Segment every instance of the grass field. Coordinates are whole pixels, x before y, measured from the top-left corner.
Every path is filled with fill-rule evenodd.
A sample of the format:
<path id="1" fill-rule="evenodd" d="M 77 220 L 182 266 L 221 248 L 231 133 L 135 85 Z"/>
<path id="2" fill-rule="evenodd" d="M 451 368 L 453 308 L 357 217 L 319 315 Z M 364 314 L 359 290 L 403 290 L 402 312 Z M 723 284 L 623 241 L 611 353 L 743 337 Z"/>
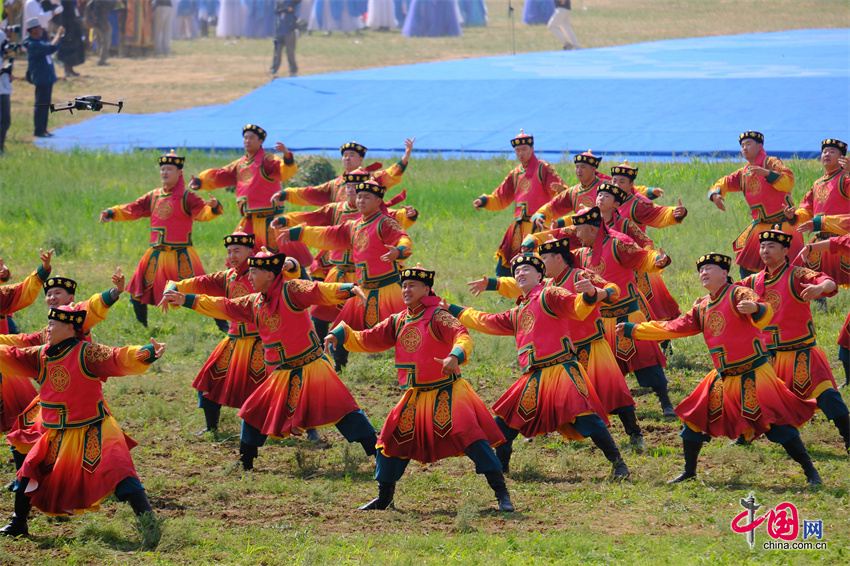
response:
<path id="1" fill-rule="evenodd" d="M 270 440 L 260 452 L 254 473 L 242 474 L 229 466 L 237 457 L 240 422 L 234 409 L 223 409 L 220 440 L 193 436 L 204 425 L 191 382 L 222 335 L 212 322 L 184 309 L 166 315 L 152 310 L 149 330 L 137 324 L 125 296 L 93 333 L 94 341 L 115 346 L 146 343 L 152 336 L 168 344 L 166 355 L 143 376 L 111 379 L 104 388 L 109 404 L 127 433 L 140 443 L 132 455 L 162 526 L 162 538 L 155 550 L 140 550 L 141 538 L 129 506 L 109 499 L 98 513 L 57 521 L 33 511 L 30 540 L 0 540 L 0 564 L 353 564 L 648 564 L 847 564 L 850 538 L 850 465 L 835 428 L 819 414 L 801 431 L 826 487 L 809 490 L 800 469 L 779 447 L 761 439 L 749 448 L 732 448 L 717 440 L 703 449 L 697 481 L 673 487 L 664 484 L 682 468 L 678 421 L 662 420 L 655 397 L 630 380 L 649 448 L 639 453 L 629 451 L 618 419 L 610 427 L 633 474 L 625 483 L 608 482 L 609 464 L 589 442 L 563 442 L 554 435 L 516 444 L 508 483 L 518 513 L 498 514 L 489 488 L 465 458 L 424 466 L 412 462 L 398 486 L 395 511 L 362 514 L 354 508 L 375 496 L 374 465 L 332 429 L 322 429 L 323 444 L 317 448 L 299 439 Z M 159 184 L 155 153 L 142 151 L 126 155 L 44 152 L 30 145 L 32 87 L 18 80 L 13 97 L 14 119 L 8 155 L 0 159 L 0 254 L 17 281 L 38 264 L 38 247 L 55 247 L 54 273 L 78 280 L 80 301 L 109 287 L 109 274 L 119 265 L 129 276 L 147 246 L 147 222 L 97 224 L 100 209 L 131 201 Z M 515 164 L 506 158 L 446 161 L 414 155 L 402 186 L 422 215 L 410 232 L 414 245 L 413 261 L 438 271 L 436 291 L 450 301 L 499 313 L 513 304 L 490 293 L 474 299 L 464 283 L 493 272 L 493 253 L 512 214 L 474 211 L 470 202 L 481 193 L 492 191 Z M 228 102 L 266 83 L 271 41 L 206 39 L 173 43 L 174 55 L 166 59 L 114 60 L 111 67 L 80 66 L 83 77 L 56 84 L 54 99 L 90 92 L 128 99 L 127 111 L 141 113 Z M 573 3 L 573 26 L 583 46 L 590 47 L 666 38 L 802 28 L 849 27 L 850 9 L 841 1 L 598 0 Z M 738 164 L 697 161 L 686 163 L 641 163 L 640 182 L 667 190 L 660 204 L 674 204 L 679 196 L 691 212 L 682 226 L 650 233 L 674 260 L 664 279 L 684 309 L 702 295 L 693 262 L 705 250 L 725 251 L 750 217 L 742 198 L 732 195 L 725 215 L 704 199 L 709 185 Z M 505 2 L 490 2 L 490 27 L 465 30 L 463 38 L 406 40 L 397 33 L 304 37 L 299 43 L 299 62 L 304 74 L 510 52 Z M 786 501 L 798 506 L 800 520 L 822 520 L 827 550 L 764 550 L 761 545 L 769 539 L 762 525 L 753 551 L 729 526 L 750 490 L 767 511 Z M 399 397 L 391 353 L 355 355 L 341 376 L 377 428 Z M 473 334 L 475 349 L 463 373 L 486 403 L 493 403 L 518 375 L 513 339 Z M 687 396 L 712 365 L 701 337 L 677 340 L 668 373 L 674 404 Z M 239 221 L 231 193 L 215 192 L 226 208 L 223 218 L 195 226 L 194 241 L 207 272 L 224 267 L 221 240 Z M 835 337 L 850 305 L 846 289 L 829 301 L 829 313 L 814 312 L 821 343 L 838 376 Z M 517 52 L 558 48 L 545 27 L 516 25 Z M 817 162 L 792 160 L 797 203 L 822 170 Z M 238 155 L 188 152 L 186 175 L 227 163 Z M 35 331 L 45 324 L 44 308 L 39 303 L 15 316 L 23 331 Z M 568 183 L 576 182 L 568 156 L 555 166 Z M 12 497 L 0 497 L 0 521 L 12 514 Z M 52 127 L 89 117 L 52 115 Z M 0 471 L 12 478 L 11 458 L 1 458 Z"/>
<path id="2" fill-rule="evenodd" d="M 634 475 L 623 485 L 606 481 L 609 465 L 590 443 L 563 442 L 553 435 L 517 445 L 509 486 L 519 511 L 511 516 L 497 513 L 488 487 L 463 458 L 425 466 L 413 464 L 399 485 L 396 511 L 362 514 L 354 508 L 374 496 L 373 465 L 331 429 L 321 431 L 326 443 L 318 450 L 297 439 L 270 442 L 262 449 L 255 473 L 243 474 L 225 469 L 237 456 L 239 423 L 234 410 L 223 410 L 223 440 L 215 442 L 192 435 L 204 425 L 190 382 L 220 337 L 212 322 L 185 310 L 166 315 L 152 310 L 149 331 L 136 324 L 125 297 L 94 333 L 96 341 L 112 345 L 143 343 L 153 336 L 168 343 L 168 353 L 144 376 L 109 380 L 105 387 L 107 399 L 127 432 L 140 443 L 133 457 L 158 515 L 164 518 L 162 541 L 154 551 L 138 552 L 140 538 L 128 506 L 108 500 L 100 513 L 58 522 L 34 512 L 31 541 L 0 541 L 0 563 L 83 564 L 87 563 L 376 564 L 681 563 L 840 563 L 845 561 L 848 541 L 848 462 L 835 429 L 818 415 L 802 432 L 825 482 L 825 489 L 809 490 L 798 467 L 777 447 L 763 440 L 746 449 L 726 447 L 719 440 L 703 449 L 698 482 L 669 488 L 663 483 L 682 468 L 678 423 L 662 419 L 653 395 L 634 389 L 649 448 L 641 453 L 623 452 Z M 31 150 L 4 160 L 1 256 L 18 278 L 36 265 L 39 246 L 56 247 L 55 272 L 78 279 L 81 299 L 104 289 L 116 265 L 129 274 L 145 249 L 148 228 L 145 222 L 97 225 L 98 210 L 129 201 L 158 184 L 155 154 L 144 151 L 130 155 L 56 154 Z M 498 312 L 512 305 L 491 295 L 474 298 L 465 291 L 465 282 L 492 271 L 491 255 L 511 214 L 473 211 L 470 200 L 496 186 L 513 164 L 506 160 L 445 161 L 414 158 L 403 183 L 422 218 L 410 231 L 415 246 L 413 260 L 438 270 L 437 292 L 452 301 Z M 691 213 L 682 226 L 651 234 L 675 260 L 664 277 L 684 308 L 701 294 L 693 266 L 696 256 L 707 250 L 726 250 L 748 216 L 741 198 L 731 198 L 725 215 L 704 200 L 706 188 L 733 164 L 695 162 L 687 164 L 644 164 L 640 179 L 667 190 L 669 203 L 681 195 Z M 798 506 L 801 520 L 823 519 L 827 551 L 750 551 L 743 537 L 732 533 L 728 524 L 741 510 L 738 500 L 752 490 L 767 510 L 786 500 Z M 342 377 L 377 427 L 399 396 L 391 355 L 355 355 Z M 474 335 L 475 351 L 464 373 L 488 405 L 517 377 L 512 339 Z M 700 337 L 677 341 L 669 373 L 674 403 L 689 393 L 711 365 Z M 231 194 L 220 192 L 226 216 L 195 228 L 195 241 L 207 270 L 218 269 L 224 259 L 219 239 L 238 222 Z M 835 336 L 850 302 L 847 292 L 830 301 L 831 312 L 814 315 L 829 360 L 836 358 Z M 797 179 L 796 200 L 820 173 L 816 162 L 791 161 Z M 187 175 L 236 157 L 189 153 Z M 16 316 L 21 327 L 33 332 L 44 323 L 43 309 L 36 305 Z M 0 501 L 0 517 L 11 513 L 11 497 Z M 557 169 L 573 183 L 570 164 L 558 163 Z M 612 421 L 614 439 L 625 442 L 620 423 Z M 768 539 L 763 528 L 756 535 L 758 545 Z M 11 477 L 11 462 L 2 465 Z"/>

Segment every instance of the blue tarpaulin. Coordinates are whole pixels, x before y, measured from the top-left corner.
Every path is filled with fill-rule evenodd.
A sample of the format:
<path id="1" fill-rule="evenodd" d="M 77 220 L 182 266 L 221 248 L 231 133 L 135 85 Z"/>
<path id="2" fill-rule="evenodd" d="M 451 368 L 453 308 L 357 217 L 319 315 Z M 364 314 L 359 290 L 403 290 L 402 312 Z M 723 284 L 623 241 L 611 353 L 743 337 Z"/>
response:
<path id="1" fill-rule="evenodd" d="M 129 104 L 121 115 L 104 113 L 84 122 L 55 130 L 56 137 L 36 140 L 38 146 L 66 151 L 76 147 L 123 152 L 137 148 L 241 148 L 241 127 L 248 123 L 257 123 L 269 131 L 269 142 L 282 141 L 295 152 L 336 152 L 341 144 L 353 140 L 368 146 L 371 156 L 404 151 L 404 138 L 416 136 L 416 151 L 439 152 L 447 156 L 490 156 L 512 151 L 508 141 L 522 130 L 535 136 L 536 153 L 573 153 L 592 149 L 595 153 L 667 158 L 673 155 L 738 155 L 737 134 L 750 128 L 765 133 L 767 150 L 773 155 L 810 157 L 818 154 L 822 138 L 850 139 L 850 107 L 846 104 L 850 88 L 850 29 L 824 29 L 670 40 L 603 48 L 499 56 L 278 79 L 229 104 L 147 115 L 133 115 Z"/>

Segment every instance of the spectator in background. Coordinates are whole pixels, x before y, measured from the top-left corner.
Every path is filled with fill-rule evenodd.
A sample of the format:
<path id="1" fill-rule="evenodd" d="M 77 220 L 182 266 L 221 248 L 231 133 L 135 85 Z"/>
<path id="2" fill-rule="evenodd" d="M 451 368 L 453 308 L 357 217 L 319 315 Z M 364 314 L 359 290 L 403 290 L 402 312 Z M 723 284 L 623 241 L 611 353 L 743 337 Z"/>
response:
<path id="1" fill-rule="evenodd" d="M 158 54 L 164 55 L 170 52 L 170 48 L 174 13 L 172 4 L 172 0 L 153 0 L 153 36 L 155 48 Z"/>
<path id="2" fill-rule="evenodd" d="M 401 34 L 406 37 L 424 37 L 457 36 L 462 35 L 459 10 L 455 0 L 412 0 L 409 5 L 408 11 Z"/>
<path id="3" fill-rule="evenodd" d="M 116 4 L 114 0 L 89 0 L 87 4 L 87 8 L 90 12 L 93 24 L 93 28 L 98 51 L 99 59 L 97 65 L 102 66 L 108 65 L 107 60 L 112 40 L 112 27 L 110 21 L 111 12 L 116 8 Z"/>
<path id="4" fill-rule="evenodd" d="M 547 23 L 553 14 L 555 9 L 554 0 L 525 0 L 522 22 L 529 25 L 543 24 Z"/>
<path id="5" fill-rule="evenodd" d="M 63 64 L 66 79 L 80 75 L 72 68 L 85 62 L 86 45 L 81 20 L 81 15 L 77 7 L 76 0 L 62 0 L 62 12 L 56 19 L 58 24 L 66 29 L 66 34 L 60 42 L 57 57 Z"/>
<path id="6" fill-rule="evenodd" d="M 333 31 L 341 31 L 347 33 L 351 31 L 359 32 L 364 25 L 362 17 L 366 11 L 367 4 L 365 0 L 315 0 L 309 21 L 308 29 L 312 31 L 320 30 L 326 31 L 329 36 Z"/>
<path id="7" fill-rule="evenodd" d="M 571 0 L 555 0 L 555 10 L 547 25 L 548 28 L 563 45 L 564 50 L 580 49 L 580 45 L 571 27 L 570 22 Z"/>
<path id="8" fill-rule="evenodd" d="M 5 141 L 7 132 L 11 124 L 11 113 L 10 98 L 12 91 L 12 67 L 11 62 L 7 65 L 5 61 L 0 69 L 0 155 L 5 154 Z M 4 31 L 0 28 L 0 46 L 6 41 L 7 37 Z"/>
<path id="9" fill-rule="evenodd" d="M 57 79 L 51 55 L 58 50 L 58 44 L 66 31 L 60 25 L 51 43 L 45 42 L 45 32 L 38 17 L 34 17 L 26 22 L 27 36 L 23 43 L 27 51 L 28 65 L 28 74 L 32 83 L 35 87 L 34 126 L 34 137 L 53 137 L 47 129 L 49 111 L 52 95 L 52 88 Z"/>
<path id="10" fill-rule="evenodd" d="M 285 47 L 289 68 L 289 73 L 291 77 L 297 76 L 298 69 L 295 58 L 295 52 L 297 36 L 297 19 L 296 15 L 298 6 L 301 0 L 275 0 L 274 6 L 275 14 L 275 28 L 274 55 L 270 74 L 275 78 L 280 67 L 282 51 Z"/>
<path id="11" fill-rule="evenodd" d="M 216 37 L 241 37 L 243 32 L 245 16 L 245 10 L 240 0 L 221 0 L 217 26 L 216 27 Z"/>
<path id="12" fill-rule="evenodd" d="M 394 0 L 368 0 L 366 26 L 370 29 L 380 31 L 388 31 L 392 28 L 396 28 L 400 27 L 396 17 L 396 9 Z"/>
<path id="13" fill-rule="evenodd" d="M 50 20 L 55 16 L 60 15 L 64 9 L 61 5 L 60 0 L 51 0 L 51 4 L 57 6 L 51 10 L 45 11 L 41 3 L 37 0 L 26 0 L 24 7 L 23 21 L 28 22 L 33 18 L 38 18 L 40 25 L 45 33 Z"/>
<path id="14" fill-rule="evenodd" d="M 195 37 L 195 21 L 198 17 L 199 9 L 199 4 L 197 0 L 178 0 L 176 8 L 176 24 L 173 33 L 173 37 L 179 39 L 190 39 Z"/>
<path id="15" fill-rule="evenodd" d="M 487 6 L 484 0 L 458 0 L 458 5 L 462 19 L 462 25 L 465 27 L 485 27 L 488 22 L 488 11 Z"/>

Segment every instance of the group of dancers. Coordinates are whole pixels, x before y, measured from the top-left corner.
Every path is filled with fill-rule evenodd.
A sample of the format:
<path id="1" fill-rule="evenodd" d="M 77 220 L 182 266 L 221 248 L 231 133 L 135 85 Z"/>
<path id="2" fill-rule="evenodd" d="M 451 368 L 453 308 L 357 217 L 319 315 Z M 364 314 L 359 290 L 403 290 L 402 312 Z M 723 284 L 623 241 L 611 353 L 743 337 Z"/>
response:
<path id="1" fill-rule="evenodd" d="M 406 193 L 387 199 L 387 191 L 403 179 L 416 141 L 408 138 L 402 159 L 385 169 L 381 163 L 364 164 L 367 148 L 353 141 L 340 146 L 343 174 L 319 186 L 280 188 L 298 171 L 294 156 L 281 141 L 264 151 L 265 130 L 250 123 L 241 130 L 245 155 L 222 168 L 206 170 L 184 182 L 185 159 L 172 152 L 159 158 L 162 185 L 133 202 L 102 210 L 101 223 L 150 218 L 150 244 L 126 287 L 138 321 L 147 326 L 149 305 L 167 312 L 182 306 L 214 319 L 226 333 L 193 382 L 207 426 L 198 434 L 216 435 L 222 406 L 237 408 L 242 422 L 238 466 L 251 471 L 267 436 L 319 438 L 316 429 L 332 425 L 376 461 L 377 496 L 359 509 L 378 510 L 393 506 L 395 487 L 410 460 L 426 463 L 466 454 L 491 487 L 501 512 L 515 510 L 506 483 L 514 439 L 556 432 L 572 440 L 591 439 L 611 465 L 611 479 L 625 479 L 631 473 L 609 429 L 609 415 L 617 415 L 634 450 L 646 446 L 625 375 L 655 391 L 663 417 L 681 419 L 685 469 L 670 484 L 694 478 L 702 444 L 722 435 L 742 444 L 762 435 L 782 445 L 813 486 L 823 483 L 797 431 L 819 408 L 834 424 L 846 450 L 850 450 L 850 418 L 816 334 L 809 305 L 850 284 L 850 170 L 844 142 L 829 138 L 822 143 L 823 174 L 797 206 L 790 196 L 795 176 L 779 159 L 765 155 L 763 134 L 747 131 L 739 137 L 746 166 L 716 182 L 708 197 L 722 211 L 729 192 L 742 192 L 751 209 L 753 221 L 732 244 L 736 257 L 708 250 L 695 261 L 699 279 L 708 293 L 683 314 L 661 277 L 673 259 L 656 247 L 644 229 L 680 225 L 689 214 L 685 206 L 657 206 L 662 189 L 635 185 L 639 169 L 625 162 L 612 168 L 610 177 L 598 171 L 601 159 L 590 151 L 574 156 L 577 185 L 568 188 L 552 166 L 534 155 L 534 137 L 522 132 L 510 141 L 519 163 L 493 192 L 474 199 L 473 206 L 487 211 L 514 207 L 514 218 L 497 249 L 496 275 L 469 282 L 472 295 L 494 290 L 517 304 L 503 313 L 488 313 L 444 301 L 433 292 L 438 274 L 410 261 L 415 245 L 406 230 L 418 220 L 418 210 L 402 204 Z M 125 290 L 124 275 L 117 269 L 109 289 L 77 303 L 75 280 L 52 274 L 51 251 L 41 251 L 41 266 L 20 283 L 0 286 L 0 419 L 17 467 L 14 514 L 0 534 L 27 535 L 30 508 L 61 515 L 94 510 L 112 493 L 142 516 L 153 513 L 129 453 L 135 442 L 123 433 L 103 397 L 102 384 L 108 377 L 143 373 L 166 350 L 163 343 L 113 348 L 90 342 L 91 327 L 103 321 Z M 393 349 L 402 396 L 377 432 L 339 376 L 352 352 L 377 352 Z M 469 330 L 514 338 L 522 374 L 489 409 L 460 374 L 473 352 Z M 669 398 L 662 345 L 671 339 L 702 333 L 715 367 L 675 409 Z M 234 186 L 241 222 L 223 237 L 227 270 L 206 274 L 192 245 L 193 225 L 220 217 L 224 207 L 214 196 L 205 201 L 199 193 Z M 7 317 L 33 303 L 43 288 L 48 309 L 47 328 L 34 334 L 10 334 Z M 849 381 L 850 315 L 839 336 L 839 354 Z M 285 212 L 286 204 L 318 207 L 306 212 Z M 734 262 L 742 272 L 739 284 L 729 277 Z M 0 260 L 0 279 L 8 281 L 11 273 Z M 816 233 L 806 245 L 804 232 Z"/>

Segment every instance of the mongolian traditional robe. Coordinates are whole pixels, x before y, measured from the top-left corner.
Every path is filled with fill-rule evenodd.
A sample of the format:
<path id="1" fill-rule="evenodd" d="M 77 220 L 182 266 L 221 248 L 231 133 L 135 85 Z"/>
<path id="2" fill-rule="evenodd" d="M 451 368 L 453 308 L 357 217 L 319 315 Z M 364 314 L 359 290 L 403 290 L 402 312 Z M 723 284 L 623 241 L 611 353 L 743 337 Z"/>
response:
<path id="1" fill-rule="evenodd" d="M 728 192 L 743 192 L 751 214 L 753 221 L 733 242 L 733 249 L 736 253 L 735 263 L 741 267 L 752 272 L 761 271 L 764 267 L 759 255 L 759 243 L 758 236 L 761 232 L 772 229 L 774 224 L 782 224 L 782 231 L 793 236 L 789 257 L 796 257 L 803 245 L 802 238 L 784 216 L 785 206 L 795 206 L 790 194 L 795 182 L 793 172 L 785 166 L 781 160 L 767 155 L 762 148 L 753 165 L 767 169 L 771 172 L 765 177 L 753 173 L 748 165 L 718 180 L 708 193 L 708 198 L 712 199 L 714 195 L 726 196 Z"/>
<path id="2" fill-rule="evenodd" d="M 736 439 L 743 434 L 748 441 L 768 431 L 772 425 L 789 425 L 799 428 L 812 417 L 816 408 L 815 401 L 801 399 L 789 391 L 773 370 L 763 339 L 763 331 L 771 322 L 773 310 L 769 304 L 761 301 L 753 290 L 737 285 L 726 285 L 714 297 L 708 296 L 702 298 L 687 313 L 673 321 L 653 321 L 626 325 L 625 336 L 635 340 L 662 340 L 695 335 L 702 333 L 715 367 L 688 397 L 677 406 L 676 413 L 690 429 L 714 437 L 725 437 Z M 740 314 L 736 308 L 743 299 L 758 302 L 758 311 L 750 315 Z"/>
<path id="3" fill-rule="evenodd" d="M 138 478 L 129 451 L 137 444 L 124 433 L 110 412 L 103 397 L 102 384 L 108 377 L 141 374 L 156 360 L 152 345 L 113 348 L 72 338 L 58 345 L 21 348 L 0 345 L 0 371 L 31 377 L 39 383 L 44 432 L 29 452 L 17 475 L 19 480 L 28 479 L 26 491 L 33 506 L 50 515 L 67 515 L 97 510 L 101 501 L 113 493 L 118 483 L 127 478 Z"/>

